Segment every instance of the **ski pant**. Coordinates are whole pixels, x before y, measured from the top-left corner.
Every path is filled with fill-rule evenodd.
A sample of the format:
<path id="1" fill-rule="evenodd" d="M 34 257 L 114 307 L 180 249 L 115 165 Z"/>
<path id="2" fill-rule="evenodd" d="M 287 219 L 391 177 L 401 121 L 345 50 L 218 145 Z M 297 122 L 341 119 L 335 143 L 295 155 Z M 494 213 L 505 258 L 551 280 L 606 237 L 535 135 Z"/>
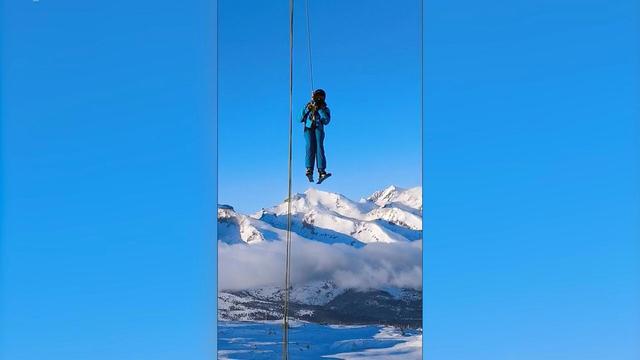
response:
<path id="1" fill-rule="evenodd" d="M 325 136 L 323 127 L 307 128 L 305 126 L 304 132 L 306 147 L 306 151 L 305 164 L 307 169 L 314 169 L 314 161 L 317 161 L 317 167 L 319 172 L 326 170 L 326 161 L 324 147 L 324 138 Z"/>

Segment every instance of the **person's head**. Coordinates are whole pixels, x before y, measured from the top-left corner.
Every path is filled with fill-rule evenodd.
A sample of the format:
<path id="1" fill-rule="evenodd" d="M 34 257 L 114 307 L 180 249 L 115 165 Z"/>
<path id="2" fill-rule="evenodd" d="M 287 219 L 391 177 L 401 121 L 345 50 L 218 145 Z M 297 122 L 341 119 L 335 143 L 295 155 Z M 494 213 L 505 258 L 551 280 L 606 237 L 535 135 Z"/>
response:
<path id="1" fill-rule="evenodd" d="M 313 91 L 312 96 L 312 100 L 315 102 L 324 103 L 326 98 L 326 94 L 324 90 L 322 89 L 317 89 Z"/>

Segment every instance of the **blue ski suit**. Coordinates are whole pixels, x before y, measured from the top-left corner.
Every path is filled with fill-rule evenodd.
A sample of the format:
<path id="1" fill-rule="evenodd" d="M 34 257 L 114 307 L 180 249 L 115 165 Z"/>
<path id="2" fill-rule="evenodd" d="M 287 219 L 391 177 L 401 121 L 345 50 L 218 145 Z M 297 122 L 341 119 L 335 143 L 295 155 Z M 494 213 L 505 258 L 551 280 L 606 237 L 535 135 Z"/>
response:
<path id="1" fill-rule="evenodd" d="M 323 172 L 326 168 L 326 160 L 324 148 L 324 139 L 325 135 L 324 130 L 324 126 L 329 124 L 331 116 L 329 108 L 325 106 L 317 110 L 312 115 L 306 104 L 301 113 L 300 122 L 304 122 L 304 133 L 306 145 L 306 151 L 305 164 L 307 169 L 314 169 L 314 162 L 317 162 L 317 167 L 319 172 Z"/>

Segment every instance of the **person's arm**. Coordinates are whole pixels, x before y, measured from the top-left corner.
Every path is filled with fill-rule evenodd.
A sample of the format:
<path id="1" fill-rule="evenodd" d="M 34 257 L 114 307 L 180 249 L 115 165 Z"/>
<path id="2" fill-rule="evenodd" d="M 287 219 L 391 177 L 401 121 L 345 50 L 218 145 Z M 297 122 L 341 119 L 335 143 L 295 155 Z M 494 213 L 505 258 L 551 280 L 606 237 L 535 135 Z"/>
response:
<path id="1" fill-rule="evenodd" d="M 319 109 L 318 113 L 320 118 L 320 122 L 324 125 L 328 125 L 331 119 L 331 116 L 330 111 L 328 107 L 323 107 L 325 108 Z"/>
<path id="2" fill-rule="evenodd" d="M 308 105 L 305 105 L 302 110 L 300 117 L 300 122 L 305 122 L 308 115 L 309 114 Z"/>

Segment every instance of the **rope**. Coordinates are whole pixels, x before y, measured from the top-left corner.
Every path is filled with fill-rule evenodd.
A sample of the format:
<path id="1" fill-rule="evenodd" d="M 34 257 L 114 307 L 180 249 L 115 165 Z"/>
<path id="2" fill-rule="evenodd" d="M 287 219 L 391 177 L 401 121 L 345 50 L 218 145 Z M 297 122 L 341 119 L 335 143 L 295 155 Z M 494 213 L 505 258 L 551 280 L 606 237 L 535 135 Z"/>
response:
<path id="1" fill-rule="evenodd" d="M 291 239 L 292 207 L 291 203 L 292 191 L 292 145 L 293 123 L 293 64 L 294 18 L 294 0 L 289 0 L 290 19 L 289 23 L 290 27 L 289 36 L 290 47 L 289 68 L 289 132 L 288 155 L 288 185 L 287 208 L 287 224 L 285 274 L 284 308 L 283 325 L 283 343 L 282 360 L 289 360 L 288 346 L 289 342 L 288 332 L 289 328 L 289 304 L 291 281 Z M 308 56 L 309 71 L 311 90 L 313 93 L 314 88 L 310 22 L 309 9 L 309 0 L 305 0 L 306 25 L 307 34 Z"/>
<path id="2" fill-rule="evenodd" d="M 312 54 L 311 41 L 311 34 L 309 10 L 310 5 L 309 4 L 309 0 L 305 0 L 306 21 L 307 25 L 306 29 L 307 29 L 308 56 L 309 69 L 310 83 L 312 93 L 315 89 L 314 87 L 313 72 Z"/>
<path id="3" fill-rule="evenodd" d="M 284 315 L 283 320 L 283 345 L 282 360 L 288 360 L 288 331 L 289 327 L 288 323 L 289 301 L 291 250 L 291 205 L 292 183 L 292 144 L 293 122 L 293 32 L 294 10 L 294 0 L 289 0 L 290 16 L 290 28 L 289 37 L 290 47 L 289 70 L 289 132 L 288 155 L 288 186 L 287 209 L 287 225 L 286 248 L 285 283 Z"/>

